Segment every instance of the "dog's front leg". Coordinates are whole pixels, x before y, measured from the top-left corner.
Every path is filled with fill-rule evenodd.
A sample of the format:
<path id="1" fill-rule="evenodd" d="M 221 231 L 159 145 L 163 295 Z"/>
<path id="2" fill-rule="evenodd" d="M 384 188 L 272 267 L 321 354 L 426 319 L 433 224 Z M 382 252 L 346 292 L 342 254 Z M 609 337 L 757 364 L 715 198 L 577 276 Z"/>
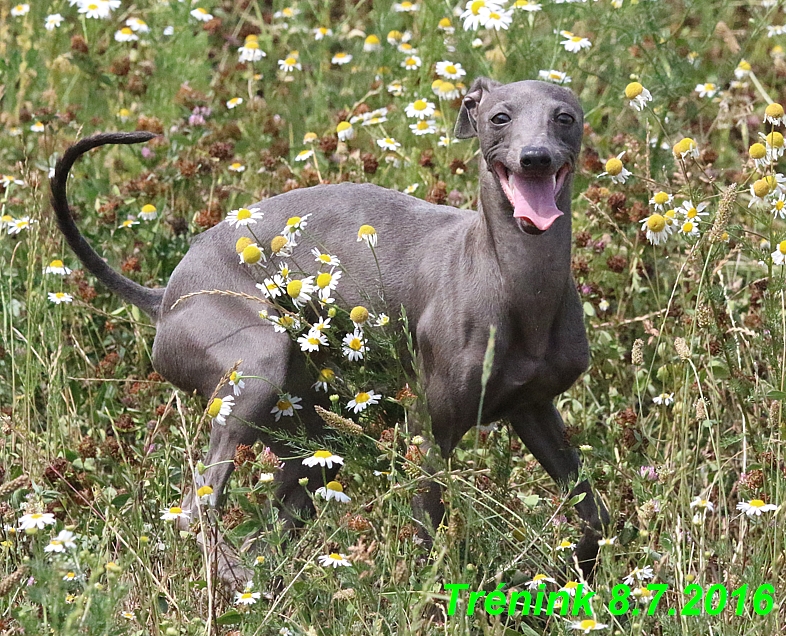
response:
<path id="1" fill-rule="evenodd" d="M 588 524 L 576 550 L 576 555 L 585 577 L 589 577 L 595 564 L 598 551 L 598 540 L 604 525 L 609 524 L 609 514 L 600 500 L 596 498 L 587 479 L 577 484 L 580 464 L 578 454 L 575 449 L 569 447 L 565 439 L 565 428 L 562 418 L 552 402 L 541 403 L 523 405 L 510 414 L 509 418 L 513 427 L 526 446 L 557 484 L 563 487 L 570 487 L 575 484 L 570 493 L 571 497 L 582 493 L 586 495 L 575 507 L 580 517 Z"/>

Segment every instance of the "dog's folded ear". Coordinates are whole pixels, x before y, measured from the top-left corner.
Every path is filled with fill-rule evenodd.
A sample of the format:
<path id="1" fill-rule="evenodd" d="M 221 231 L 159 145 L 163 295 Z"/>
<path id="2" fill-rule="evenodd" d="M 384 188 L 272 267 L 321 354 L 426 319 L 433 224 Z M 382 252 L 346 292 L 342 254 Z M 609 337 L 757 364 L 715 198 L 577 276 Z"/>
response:
<path id="1" fill-rule="evenodd" d="M 483 94 L 503 84 L 485 77 L 480 77 L 475 80 L 464 98 L 454 130 L 454 136 L 459 139 L 465 139 L 477 136 L 477 108 L 482 99 Z"/>

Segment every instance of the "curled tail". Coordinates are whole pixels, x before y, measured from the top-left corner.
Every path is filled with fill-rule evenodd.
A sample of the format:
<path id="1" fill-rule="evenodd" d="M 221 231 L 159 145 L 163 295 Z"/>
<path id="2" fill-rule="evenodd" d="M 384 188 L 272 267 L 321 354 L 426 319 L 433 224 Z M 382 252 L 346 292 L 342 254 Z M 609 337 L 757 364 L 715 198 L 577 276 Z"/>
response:
<path id="1" fill-rule="evenodd" d="M 81 234 L 72 217 L 66 194 L 66 184 L 69 172 L 76 160 L 89 150 L 107 144 L 132 144 L 148 141 L 157 135 L 141 131 L 129 133 L 104 133 L 85 138 L 68 148 L 56 165 L 54 175 L 50 181 L 51 203 L 57 218 L 58 225 L 65 237 L 67 242 L 87 270 L 91 273 L 111 291 L 126 301 L 138 307 L 154 319 L 158 317 L 159 309 L 165 290 L 145 287 L 125 277 L 110 267 L 88 243 Z"/>

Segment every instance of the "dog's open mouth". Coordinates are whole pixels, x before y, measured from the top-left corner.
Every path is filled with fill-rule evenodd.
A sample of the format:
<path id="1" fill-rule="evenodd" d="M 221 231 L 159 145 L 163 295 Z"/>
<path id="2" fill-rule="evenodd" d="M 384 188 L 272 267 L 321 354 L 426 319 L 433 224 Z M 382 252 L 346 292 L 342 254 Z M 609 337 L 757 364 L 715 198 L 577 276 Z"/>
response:
<path id="1" fill-rule="evenodd" d="M 518 220 L 522 229 L 536 229 L 541 232 L 546 231 L 559 216 L 564 214 L 556 205 L 556 198 L 560 191 L 570 170 L 569 163 L 564 164 L 555 174 L 533 177 L 525 177 L 520 174 L 510 171 L 501 163 L 497 162 L 494 167 L 503 191 L 514 209 L 514 218 Z"/>

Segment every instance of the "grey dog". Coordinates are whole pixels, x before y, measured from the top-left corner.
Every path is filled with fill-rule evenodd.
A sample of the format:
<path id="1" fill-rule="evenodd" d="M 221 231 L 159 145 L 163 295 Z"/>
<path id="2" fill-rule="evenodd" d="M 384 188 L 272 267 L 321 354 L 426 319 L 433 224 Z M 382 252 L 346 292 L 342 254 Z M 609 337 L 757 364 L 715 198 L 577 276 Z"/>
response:
<path id="1" fill-rule="evenodd" d="M 346 274 L 340 296 L 349 307 L 370 302 L 360 283 L 369 272 L 380 272 L 384 295 L 375 308 L 396 316 L 403 305 L 416 348 L 433 437 L 445 458 L 476 423 L 481 397 L 481 373 L 491 325 L 496 326 L 495 356 L 482 407 L 482 422 L 507 419 L 526 446 L 556 482 L 586 496 L 575 507 L 587 524 L 575 556 L 588 576 L 597 558 L 597 538 L 609 516 L 585 479 L 578 484 L 579 457 L 565 442 L 563 420 L 552 402 L 588 368 L 589 358 L 582 308 L 571 273 L 571 188 L 583 132 L 583 112 L 573 92 L 539 81 L 523 81 L 505 85 L 479 77 L 464 98 L 455 129 L 455 137 L 480 139 L 480 192 L 477 212 L 430 204 L 416 198 L 368 184 L 323 185 L 284 193 L 254 205 L 264 215 L 253 231 L 266 246 L 292 216 L 308 217 L 308 229 L 298 240 L 299 250 L 308 251 L 318 243 L 321 250 L 338 256 Z M 52 203 L 61 230 L 84 266 L 114 293 L 146 312 L 156 324 L 152 363 L 157 371 L 180 389 L 208 397 L 239 358 L 245 375 L 265 378 L 244 391 L 226 425 L 213 425 L 204 475 L 195 475 L 195 486 L 212 485 L 214 506 L 220 506 L 237 446 L 262 440 L 281 456 L 292 455 L 292 449 L 278 439 L 268 439 L 257 426 L 293 430 L 295 417 L 272 423 L 271 411 L 284 391 L 303 398 L 299 422 L 315 438 L 325 430 L 313 406 L 330 406 L 311 386 L 314 379 L 290 334 L 275 332 L 271 323 L 259 319 L 260 304 L 243 298 L 202 294 L 177 303 L 183 296 L 206 290 L 225 290 L 260 296 L 250 267 L 240 264 L 234 244 L 248 232 L 224 222 L 196 237 L 163 290 L 143 287 L 117 273 L 87 244 L 73 221 L 66 197 L 66 180 L 75 160 L 90 149 L 107 144 L 134 144 L 154 137 L 150 132 L 100 134 L 82 140 L 64 152 L 51 181 Z M 290 459 L 277 476 L 277 500 L 281 515 L 293 525 L 313 508 L 308 491 L 298 481 L 307 476 L 312 489 L 322 485 L 323 473 Z M 438 525 L 445 514 L 439 487 L 433 485 L 412 504 Z M 366 223 L 376 228 L 378 269 L 371 251 L 356 243 L 358 228 Z M 197 505 L 194 496 L 183 507 Z M 222 567 L 232 570 L 232 558 Z"/>

